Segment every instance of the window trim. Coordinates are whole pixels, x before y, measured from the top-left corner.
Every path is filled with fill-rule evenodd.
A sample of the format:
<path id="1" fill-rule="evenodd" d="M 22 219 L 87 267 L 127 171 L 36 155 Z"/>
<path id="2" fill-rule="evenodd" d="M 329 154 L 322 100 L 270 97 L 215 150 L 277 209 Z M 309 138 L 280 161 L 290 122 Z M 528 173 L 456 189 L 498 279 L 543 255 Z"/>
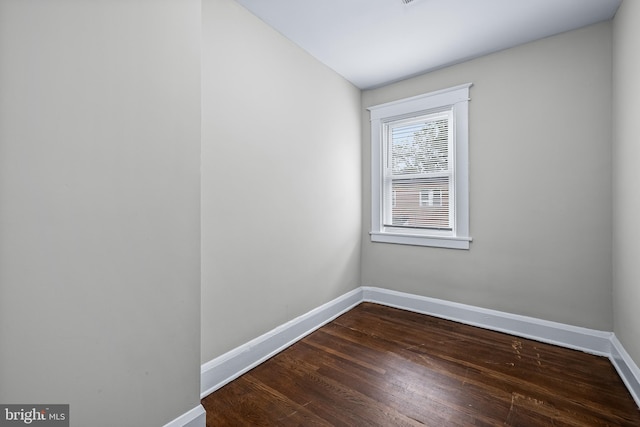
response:
<path id="1" fill-rule="evenodd" d="M 468 142 L 469 137 L 468 124 L 468 112 L 469 90 L 473 83 L 467 83 L 461 85 L 412 97 L 373 106 L 366 108 L 370 111 L 371 121 L 371 229 L 370 234 L 372 242 L 377 242 L 460 249 L 469 249 L 471 238 L 469 232 L 469 186 L 468 167 L 469 163 Z M 452 209 L 454 220 L 452 233 L 442 233 L 435 230 L 427 230 L 408 229 L 405 231 L 383 225 L 383 158 L 384 140 L 383 134 L 386 123 L 438 111 L 451 110 L 453 114 L 454 142 L 454 170 L 455 200 Z"/>

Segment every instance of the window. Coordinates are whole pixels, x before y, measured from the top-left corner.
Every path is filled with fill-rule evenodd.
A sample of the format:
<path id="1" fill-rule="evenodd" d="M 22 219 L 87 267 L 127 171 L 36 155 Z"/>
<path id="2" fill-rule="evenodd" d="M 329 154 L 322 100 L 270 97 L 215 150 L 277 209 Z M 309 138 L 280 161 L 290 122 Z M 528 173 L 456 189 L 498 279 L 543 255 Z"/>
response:
<path id="1" fill-rule="evenodd" d="M 375 242 L 381 242 L 463 249 L 469 249 L 468 161 L 468 104 L 470 83 L 460 86 L 371 107 L 372 163 L 372 222 L 371 239 Z"/>

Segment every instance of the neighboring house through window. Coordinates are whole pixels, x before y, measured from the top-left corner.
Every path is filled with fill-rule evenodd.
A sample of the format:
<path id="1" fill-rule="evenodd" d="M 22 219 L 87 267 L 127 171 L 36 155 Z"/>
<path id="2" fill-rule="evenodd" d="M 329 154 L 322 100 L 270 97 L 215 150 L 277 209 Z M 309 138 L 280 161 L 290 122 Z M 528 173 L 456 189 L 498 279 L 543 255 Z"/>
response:
<path id="1" fill-rule="evenodd" d="M 371 239 L 375 242 L 381 242 L 464 249 L 469 249 L 468 161 L 468 104 L 470 83 L 460 86 L 371 107 L 372 163 L 372 222 Z"/>
<path id="2" fill-rule="evenodd" d="M 442 207 L 442 189 L 421 189 L 420 192 L 420 199 L 419 201 L 420 207 Z"/>

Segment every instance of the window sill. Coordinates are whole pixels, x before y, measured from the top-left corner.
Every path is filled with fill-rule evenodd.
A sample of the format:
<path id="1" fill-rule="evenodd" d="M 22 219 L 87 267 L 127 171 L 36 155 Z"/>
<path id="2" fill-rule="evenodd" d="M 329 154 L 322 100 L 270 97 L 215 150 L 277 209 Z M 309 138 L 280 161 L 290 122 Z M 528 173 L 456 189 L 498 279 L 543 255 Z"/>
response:
<path id="1" fill-rule="evenodd" d="M 453 237 L 431 236 L 419 236 L 415 235 L 374 232 L 370 232 L 371 240 L 372 242 L 376 242 L 408 245 L 434 247 L 467 250 L 470 248 L 471 237 Z"/>

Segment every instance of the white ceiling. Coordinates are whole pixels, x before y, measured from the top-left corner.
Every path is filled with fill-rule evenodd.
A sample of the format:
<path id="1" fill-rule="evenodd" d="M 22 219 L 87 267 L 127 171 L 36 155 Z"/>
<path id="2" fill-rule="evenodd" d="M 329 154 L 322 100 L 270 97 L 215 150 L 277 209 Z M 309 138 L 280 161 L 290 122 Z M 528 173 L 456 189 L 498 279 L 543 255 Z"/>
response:
<path id="1" fill-rule="evenodd" d="M 507 48 L 612 18 L 623 0 L 417 0 L 405 5 L 402 0 L 235 0 L 254 14 L 322 62 L 362 89 L 375 87 Z"/>

